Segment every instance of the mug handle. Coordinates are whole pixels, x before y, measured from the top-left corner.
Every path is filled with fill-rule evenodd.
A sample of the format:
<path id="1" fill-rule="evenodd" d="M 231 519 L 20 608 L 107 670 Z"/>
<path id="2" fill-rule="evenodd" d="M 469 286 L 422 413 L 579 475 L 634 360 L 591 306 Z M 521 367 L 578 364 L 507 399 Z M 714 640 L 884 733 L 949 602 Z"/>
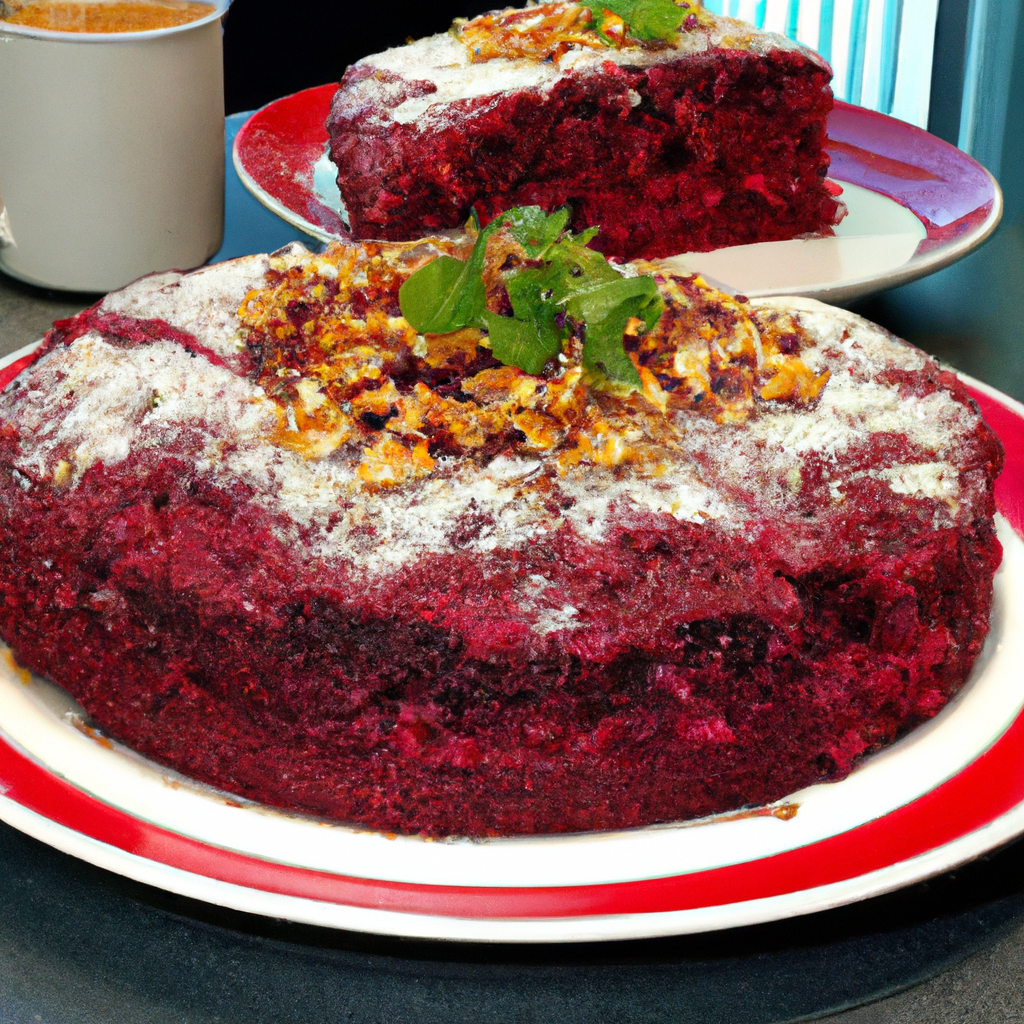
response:
<path id="1" fill-rule="evenodd" d="M 0 247 L 15 245 L 13 236 L 11 232 L 6 208 L 3 202 L 2 195 L 0 195 Z"/>

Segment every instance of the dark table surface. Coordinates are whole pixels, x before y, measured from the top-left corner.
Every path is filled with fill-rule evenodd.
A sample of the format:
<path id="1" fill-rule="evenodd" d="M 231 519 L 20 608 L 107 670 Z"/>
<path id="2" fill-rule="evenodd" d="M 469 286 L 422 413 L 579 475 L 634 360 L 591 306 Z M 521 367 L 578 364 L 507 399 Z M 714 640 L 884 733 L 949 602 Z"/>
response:
<path id="1" fill-rule="evenodd" d="M 0 1024 L 179 1024 L 349 1021 L 355 1024 L 486 1021 L 744 1024 L 815 1019 L 853 1024 L 1024 1021 L 1024 844 L 1019 843 L 929 882 L 852 906 L 783 922 L 699 936 L 587 945 L 510 947 L 394 940 L 299 926 L 222 910 L 149 888 L 72 859 L 0 824 Z M 922 281 L 862 300 L 851 307 L 960 369 L 1023 401 L 1024 210 L 1008 192 L 1007 217 L 987 245 L 956 265 Z M 0 275 L 0 356 L 40 338 L 52 321 L 84 309 L 96 296 L 41 291 Z M 272 249 L 297 236 L 295 231 L 251 201 L 229 170 L 227 232 L 222 257 Z"/>

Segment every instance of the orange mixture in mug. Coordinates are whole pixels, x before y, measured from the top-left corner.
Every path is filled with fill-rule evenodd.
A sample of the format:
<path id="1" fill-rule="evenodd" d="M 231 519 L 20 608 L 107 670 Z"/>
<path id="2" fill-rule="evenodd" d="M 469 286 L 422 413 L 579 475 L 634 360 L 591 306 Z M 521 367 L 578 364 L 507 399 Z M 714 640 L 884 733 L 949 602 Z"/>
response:
<path id="1" fill-rule="evenodd" d="M 197 20 L 212 13 L 214 5 L 188 0 L 85 0 L 36 0 L 23 6 L 13 0 L 5 4 L 0 3 L 0 20 L 32 27 L 67 32 L 102 33 L 136 32 L 172 27 Z"/>

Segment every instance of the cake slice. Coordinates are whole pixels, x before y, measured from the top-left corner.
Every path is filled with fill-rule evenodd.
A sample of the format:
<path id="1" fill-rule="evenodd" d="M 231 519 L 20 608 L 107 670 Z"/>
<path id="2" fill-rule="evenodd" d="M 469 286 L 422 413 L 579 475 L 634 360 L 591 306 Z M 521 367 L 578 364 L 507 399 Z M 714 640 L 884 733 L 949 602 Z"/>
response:
<path id="1" fill-rule="evenodd" d="M 462 225 L 474 210 L 484 222 L 513 206 L 536 204 L 549 211 L 568 204 L 574 229 L 600 224 L 596 247 L 606 255 L 654 257 L 829 232 L 842 211 L 827 180 L 826 120 L 832 105 L 831 70 L 822 59 L 799 44 L 730 19 L 716 17 L 695 4 L 648 0 L 647 7 L 666 3 L 677 29 L 637 21 L 637 29 L 605 10 L 560 2 L 484 15 L 441 34 L 365 58 L 348 69 L 335 96 L 327 125 L 339 186 L 356 237 L 398 239 Z"/>

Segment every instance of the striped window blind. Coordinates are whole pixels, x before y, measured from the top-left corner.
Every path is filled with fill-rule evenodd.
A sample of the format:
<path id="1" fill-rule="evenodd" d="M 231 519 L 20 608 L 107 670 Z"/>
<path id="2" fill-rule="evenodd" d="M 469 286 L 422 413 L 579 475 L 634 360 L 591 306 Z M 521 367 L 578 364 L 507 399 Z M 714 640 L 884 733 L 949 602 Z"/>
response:
<path id="1" fill-rule="evenodd" d="M 818 51 L 834 68 L 833 90 L 837 98 L 891 115 L 921 127 L 927 127 L 938 0 L 704 0 L 704 7 L 715 13 L 735 17 L 797 40 Z"/>

